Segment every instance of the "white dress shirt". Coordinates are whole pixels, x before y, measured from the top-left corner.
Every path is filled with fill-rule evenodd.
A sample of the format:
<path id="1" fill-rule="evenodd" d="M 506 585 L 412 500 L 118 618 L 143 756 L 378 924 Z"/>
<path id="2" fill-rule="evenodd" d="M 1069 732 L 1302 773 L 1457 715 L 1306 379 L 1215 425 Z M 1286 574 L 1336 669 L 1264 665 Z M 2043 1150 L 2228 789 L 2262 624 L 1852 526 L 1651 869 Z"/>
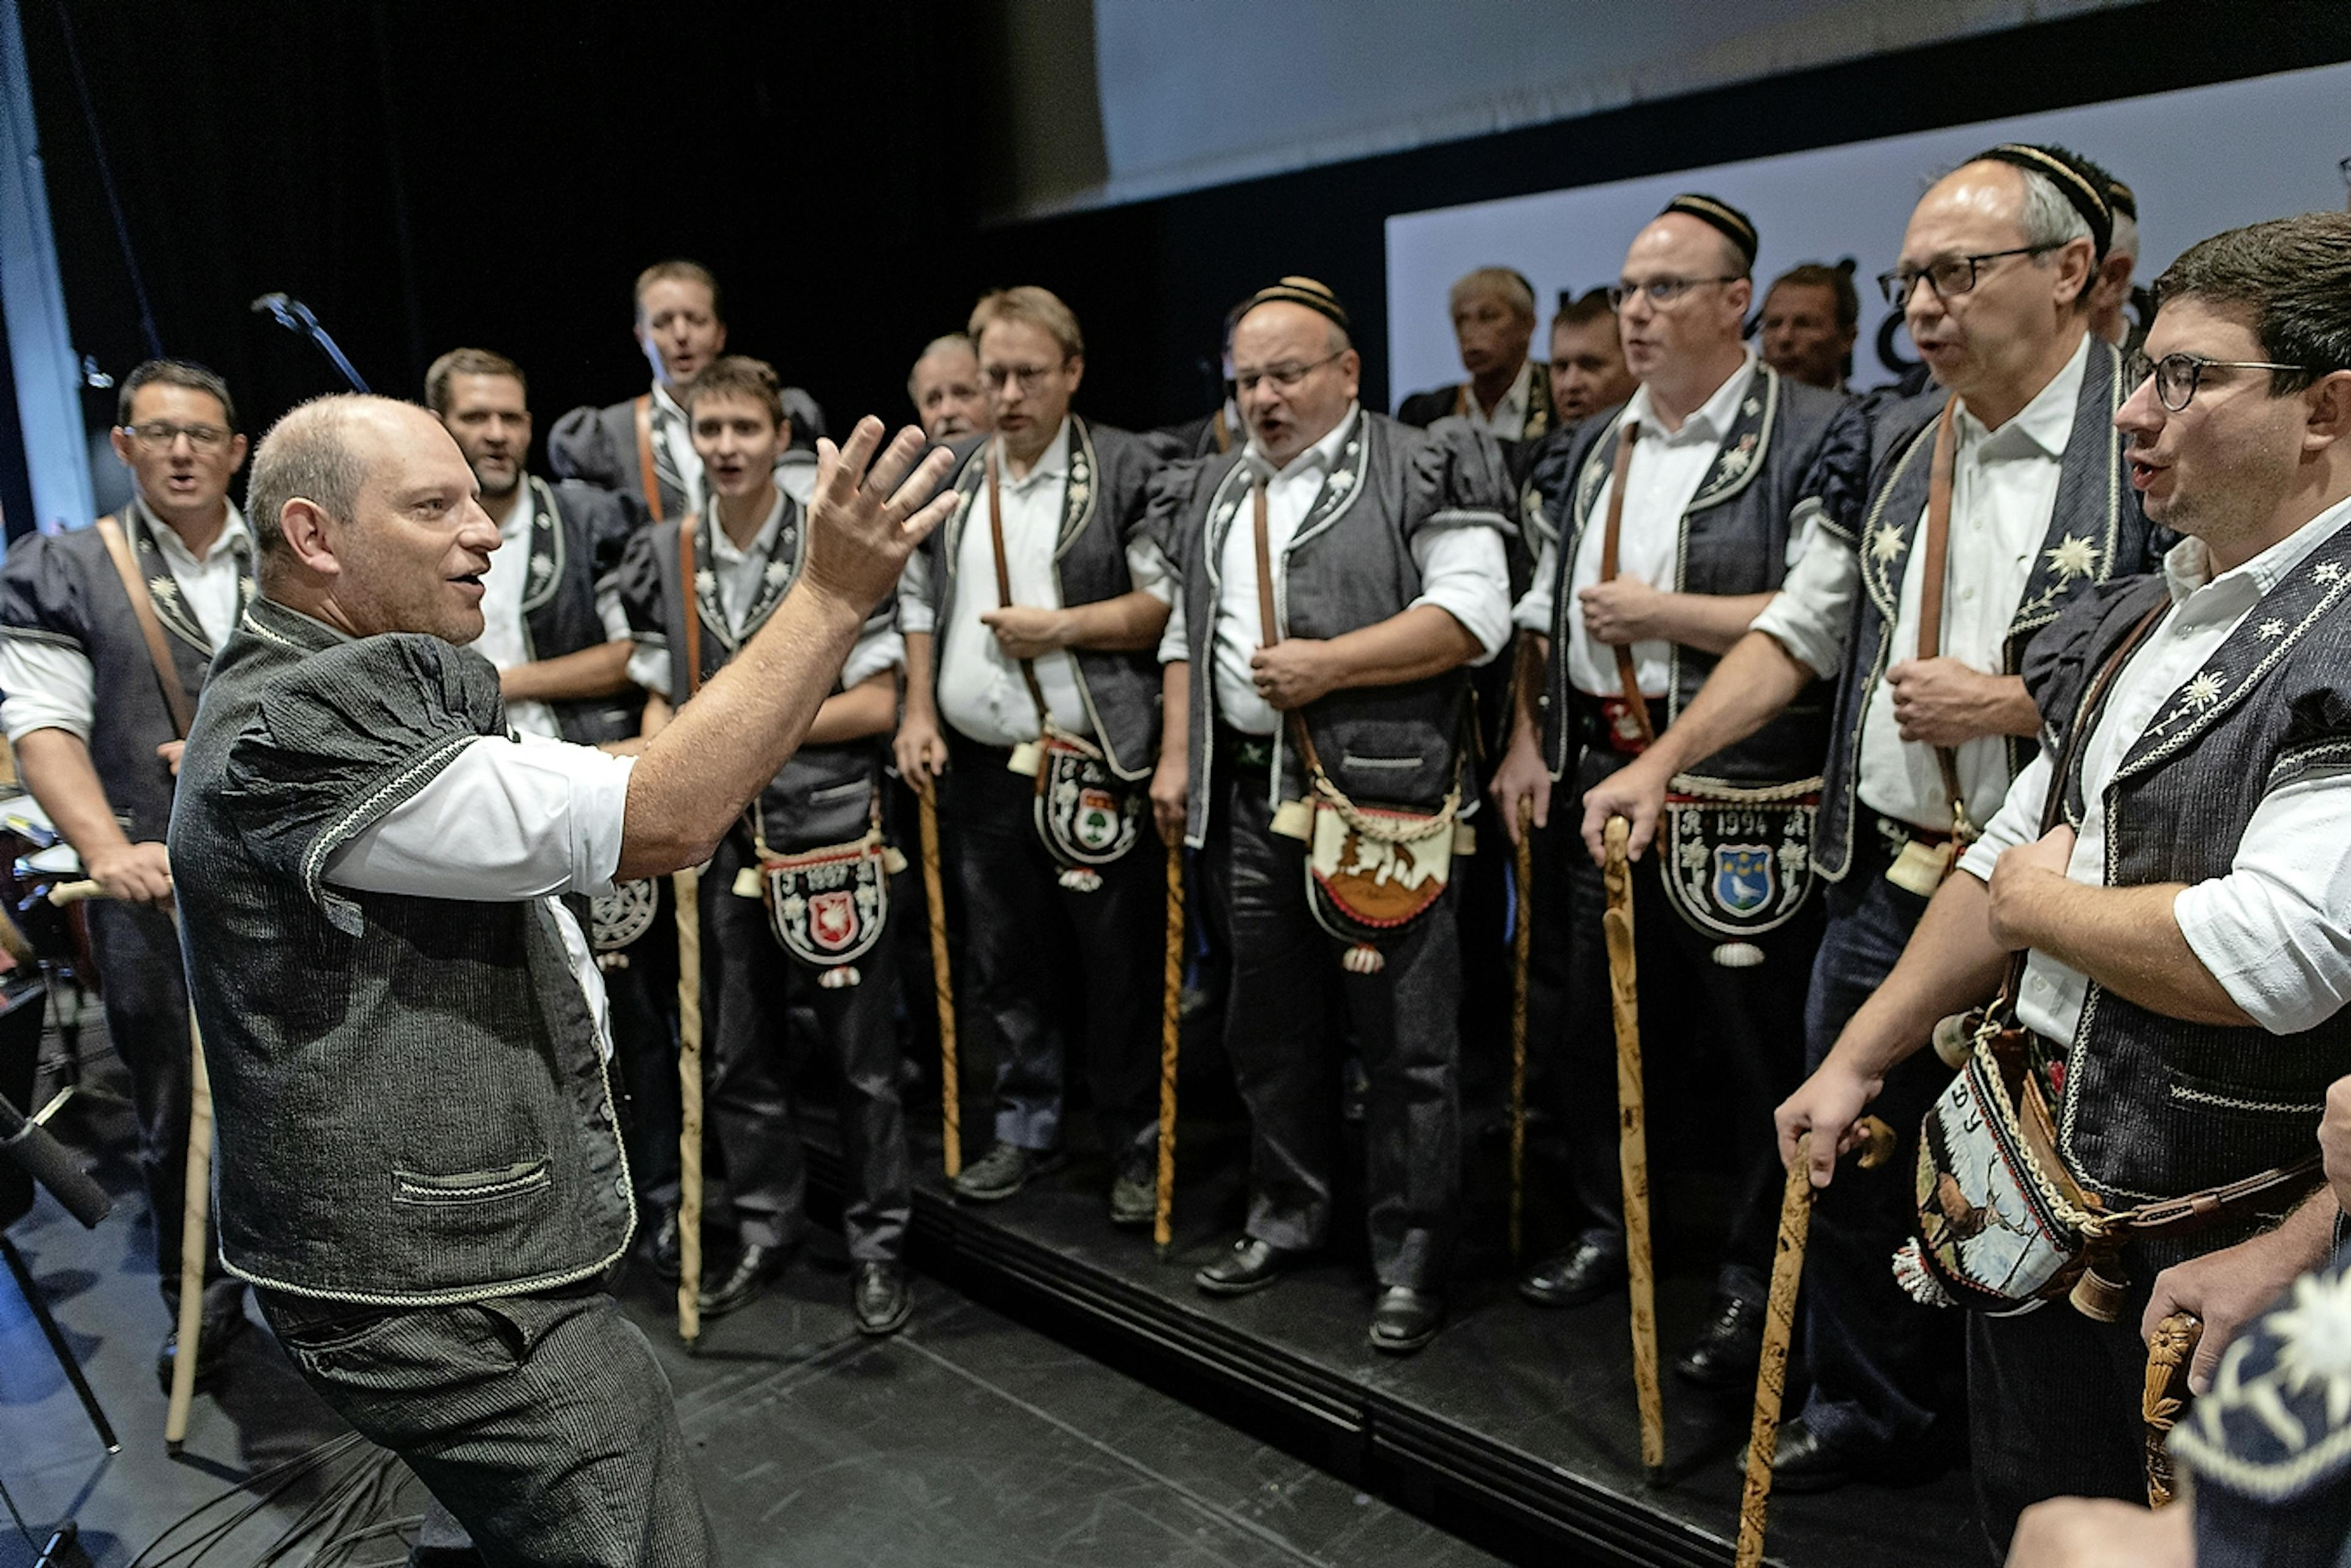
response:
<path id="1" fill-rule="evenodd" d="M 1456 403 L 1464 410 L 1459 415 L 1473 428 L 1501 440 L 1521 440 L 1531 397 L 1531 388 L 1536 368 L 1531 357 L 1522 363 L 1520 371 L 1489 415 L 1481 410 L 1474 389 L 1464 383 Z"/>
<path id="2" fill-rule="evenodd" d="M 742 639 L 747 616 L 764 591 L 769 574 L 789 571 L 782 562 L 771 559 L 782 526 L 787 497 L 781 486 L 768 516 L 748 547 L 737 547 L 722 524 L 708 530 L 710 559 L 696 568 L 715 573 L 719 607 L 732 636 Z M 844 689 L 904 664 L 904 642 L 894 625 L 876 631 L 870 622 L 852 646 L 840 679 Z M 642 688 L 666 700 L 672 698 L 670 653 L 666 645 L 639 642 L 627 664 L 628 677 Z M 689 613 L 695 613 L 695 592 L 690 583 L 684 589 Z"/>
<path id="3" fill-rule="evenodd" d="M 605 1056 L 612 1051 L 604 987 L 590 943 L 561 900 L 564 894 L 592 897 L 610 891 L 620 859 L 628 782 L 636 759 L 531 736 L 516 740 L 486 737 L 468 742 L 426 786 L 350 841 L 327 862 L 323 880 L 349 889 L 485 903 L 547 899 Z"/>
<path id="4" fill-rule="evenodd" d="M 1749 350 L 1739 368 L 1674 432 L 1662 428 L 1647 385 L 1637 388 L 1622 418 L 1638 422 L 1641 433 L 1629 459 L 1619 545 L 1619 575 L 1668 592 L 1676 591 L 1682 519 L 1711 466 L 1751 384 L 1757 357 Z M 1613 464 L 1616 436 L 1611 434 L 1597 459 L 1612 465 L 1593 497 L 1567 586 L 1568 672 L 1571 685 L 1590 697 L 1615 697 L 1622 692 L 1614 649 L 1586 632 L 1578 591 L 1600 582 L 1607 510 L 1614 489 Z M 1512 615 L 1517 625 L 1548 635 L 1552 630 L 1557 545 L 1546 542 L 1541 549 L 1530 589 Z M 1632 644 L 1635 678 L 1646 698 L 1662 700 L 1670 682 L 1672 643 L 1660 638 Z"/>
<path id="5" fill-rule="evenodd" d="M 533 662 L 521 607 L 528 580 L 535 502 L 528 476 L 518 480 L 514 506 L 500 525 L 501 546 L 492 553 L 484 581 L 484 632 L 471 646 L 500 672 Z M 551 708 L 540 701 L 508 702 L 506 714 L 510 727 L 520 733 L 559 739 L 560 730 Z"/>
<path id="6" fill-rule="evenodd" d="M 12 744 L 39 727 L 58 727 L 88 742 L 96 716 L 95 673 L 87 653 L 61 644 L 25 638 L 0 638 L 0 726 Z M 216 651 L 241 613 L 238 585 L 241 548 L 249 546 L 250 529 L 237 507 L 226 502 L 226 522 L 205 554 L 199 558 L 136 497 L 131 504 L 141 528 L 152 537 L 188 610 Z"/>
<path id="7" fill-rule="evenodd" d="M 1471 663 L 1483 665 L 1507 643 L 1510 634 L 1507 562 L 1499 534 L 1465 520 L 1458 526 L 1425 526 L 1412 536 L 1412 551 L 1422 576 L 1422 592 L 1405 609 L 1432 605 L 1447 611 L 1477 640 L 1480 652 Z M 1264 643 L 1259 597 L 1252 504 L 1243 497 L 1241 513 L 1226 531 L 1219 563 L 1221 583 L 1211 656 L 1216 704 L 1220 721 L 1245 733 L 1272 735 L 1282 718 L 1256 690 L 1249 659 Z M 1275 470 L 1252 435 L 1241 457 L 1241 465 L 1267 487 L 1269 556 L 1278 578 L 1287 570 L 1286 552 L 1348 441 L 1355 437 L 1362 422 L 1360 406 L 1353 405 L 1330 434 Z M 1185 606 L 1176 603 L 1159 649 L 1162 663 L 1185 662 L 1189 658 Z M 1279 602 L 1285 583 L 1277 581 L 1275 597 Z"/>
<path id="8" fill-rule="evenodd" d="M 2264 797 L 2245 828 L 2227 874 L 2186 887 L 2173 900 L 2173 915 L 2192 951 L 2239 1007 L 2269 1032 L 2285 1034 L 2314 1028 L 2351 1000 L 2351 835 L 2342 831 L 2351 808 L 2351 768 L 2315 768 Z M 2106 789 L 2144 729 L 2274 587 L 2351 519 L 2351 501 L 2335 507 L 2252 559 L 2213 578 L 2203 543 L 2190 538 L 2173 549 L 2163 562 L 2173 607 L 2115 678 L 2099 721 L 2083 744 L 2083 817 L 2065 874 L 2076 883 L 2105 886 Z M 2036 841 L 2053 768 L 2045 752 L 2021 773 L 1997 813 L 1961 862 L 1961 869 L 1987 881 L 2004 850 Z M 2053 1040 L 2071 1041 L 2078 1026 L 2089 983 L 2082 973 L 2037 950 L 2029 955 L 2017 1009 L 2019 1022 Z"/>
<path id="9" fill-rule="evenodd" d="M 957 585 L 953 620 L 935 647 L 938 711 L 958 732 L 982 744 L 1007 748 L 1041 737 L 1036 705 L 1019 667 L 980 616 L 999 607 L 987 488 L 982 481 L 961 526 L 955 569 Z M 1013 477 L 1000 436 L 993 442 L 1003 503 L 1005 559 L 1013 605 L 1052 610 L 1064 608 L 1054 573 L 1075 431 L 1067 418 L 1028 474 Z M 1092 737 L 1072 650 L 1059 650 L 1031 662 L 1055 727 L 1071 735 Z M 931 604 L 928 559 L 917 551 L 901 582 L 901 622 L 905 632 L 939 633 Z M 1123 552 L 1134 587 L 1165 604 L 1173 601 L 1172 576 L 1157 548 L 1138 538 Z M 1097 506 L 1106 501 L 1099 473 L 1093 477 Z"/>
<path id="10" fill-rule="evenodd" d="M 667 455 L 682 484 L 685 514 L 699 514 L 710 503 L 704 464 L 691 439 L 691 423 L 683 407 L 666 386 L 656 381 L 652 389 L 653 436 Z"/>

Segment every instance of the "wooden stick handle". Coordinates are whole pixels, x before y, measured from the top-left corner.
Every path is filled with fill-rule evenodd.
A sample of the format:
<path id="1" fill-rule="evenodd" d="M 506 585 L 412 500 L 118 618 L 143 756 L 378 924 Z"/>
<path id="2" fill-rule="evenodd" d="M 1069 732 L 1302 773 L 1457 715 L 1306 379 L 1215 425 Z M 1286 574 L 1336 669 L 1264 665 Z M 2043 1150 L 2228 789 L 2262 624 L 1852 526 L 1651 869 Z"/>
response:
<path id="1" fill-rule="evenodd" d="M 1653 1483 L 1663 1479 L 1664 1449 L 1661 1394 L 1658 1383 L 1654 1265 L 1651 1246 L 1644 1083 L 1639 1028 L 1633 896 L 1627 853 L 1629 823 L 1616 816 L 1605 827 L 1604 880 L 1607 901 L 1604 917 L 1617 1051 L 1617 1087 L 1620 1115 L 1620 1170 L 1627 1251 L 1635 1378 L 1640 1421 L 1643 1462 Z"/>
<path id="2" fill-rule="evenodd" d="M 2187 1374 L 2204 1331 L 2203 1321 L 2194 1313 L 2180 1311 L 2163 1318 L 2149 1346 L 2142 1403 L 2144 1425 L 2144 1462 L 2147 1505 L 2151 1509 L 2166 1508 L 2174 1499 L 2175 1479 L 2167 1437 L 2188 1405 Z"/>
<path id="3" fill-rule="evenodd" d="M 673 878 L 679 956 L 678 990 L 681 1100 L 679 1228 L 681 1269 L 677 1300 L 679 1334 L 689 1348 L 697 1345 L 700 1331 L 698 1295 L 702 1276 L 703 1137 L 703 1022 L 699 916 L 699 871 L 691 868 L 675 873 Z"/>
<path id="4" fill-rule="evenodd" d="M 927 905 L 940 1050 L 944 1176 L 951 1179 L 961 1173 L 959 1061 L 941 870 L 934 779 L 920 774 L 914 781 L 917 797 L 922 866 Z"/>
<path id="5" fill-rule="evenodd" d="M 1180 1006 L 1186 931 L 1183 848 L 1180 841 L 1168 845 L 1159 1108 L 1154 1236 L 1155 1246 L 1163 1256 L 1172 1244 L 1172 1209 L 1176 1129 Z"/>
<path id="6" fill-rule="evenodd" d="M 48 903 L 57 907 L 75 903 L 109 897 L 103 884 L 93 879 L 53 884 L 46 895 Z"/>
<path id="7" fill-rule="evenodd" d="M 200 1033 L 192 1002 L 189 1016 L 191 1103 L 184 1173 L 177 1337 L 164 1433 L 167 1453 L 180 1452 L 189 1423 L 199 1362 L 208 1229 L 210 1158 L 214 1124 L 212 1096 Z"/>
<path id="8" fill-rule="evenodd" d="M 1511 1022 L 1511 1052 L 1509 1240 L 1513 1261 L 1520 1260 L 1523 1250 L 1523 1205 L 1528 1013 L 1531 942 L 1531 800 L 1520 800 L 1514 852 L 1515 906 L 1513 1006 Z"/>
<path id="9" fill-rule="evenodd" d="M 1809 1228 L 1813 1191 L 1810 1179 L 1811 1133 L 1801 1134 L 1787 1173 L 1769 1293 L 1735 1559 L 1736 1568 L 1756 1568 L 1761 1562 L 1765 1525 L 1796 1301 Z"/>

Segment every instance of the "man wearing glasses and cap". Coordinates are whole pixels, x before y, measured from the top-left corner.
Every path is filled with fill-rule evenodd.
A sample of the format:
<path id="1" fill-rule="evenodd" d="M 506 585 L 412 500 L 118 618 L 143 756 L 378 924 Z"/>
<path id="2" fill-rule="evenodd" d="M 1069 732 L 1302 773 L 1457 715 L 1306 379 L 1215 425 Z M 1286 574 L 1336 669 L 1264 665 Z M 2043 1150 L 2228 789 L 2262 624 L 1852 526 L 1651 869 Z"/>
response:
<path id="1" fill-rule="evenodd" d="M 251 534 L 227 490 L 247 451 L 227 386 L 214 371 L 191 362 L 159 359 L 140 365 L 122 381 L 112 446 L 134 476 L 134 497 L 122 514 L 89 528 L 17 540 L 0 573 L 0 715 L 24 782 L 108 896 L 88 905 L 88 925 L 100 975 L 110 1038 L 131 1074 L 162 1296 L 176 1322 L 191 1080 L 188 1008 L 165 842 L 185 725 L 216 649 L 233 627 L 254 583 Z M 242 1284 L 222 1272 L 216 1247 L 208 1244 L 200 1384 L 224 1364 L 218 1354 L 245 1325 Z M 168 694 L 143 623 L 151 618 L 175 688 Z M 165 1339 L 157 1371 L 167 1390 L 177 1331 Z"/>
<path id="2" fill-rule="evenodd" d="M 1489 791 L 1513 836 L 1523 802 L 1545 826 L 1668 729 L 1805 551 L 1849 555 L 1866 475 L 1868 432 L 1858 408 L 1843 394 L 1799 383 L 1761 363 L 1742 340 L 1758 235 L 1747 215 L 1709 195 L 1677 195 L 1631 243 L 1614 298 L 1628 365 L 1640 384 L 1625 404 L 1580 425 L 1546 504 L 1548 538 L 1514 619 L 1534 647 L 1541 677 L 1521 682 L 1510 751 Z M 1782 1182 L 1767 1113 L 1799 1078 L 1798 1040 L 1777 1023 L 1799 1015 L 1822 919 L 1805 851 L 1827 733 L 1831 691 L 1820 682 L 1750 738 L 1691 762 L 1673 811 L 1675 853 L 1642 864 L 1635 901 L 1644 972 L 1674 977 L 1651 995 L 1686 1027 L 1652 1039 L 1708 1043 L 1731 1089 L 1740 1183 L 1708 1322 L 1676 1365 L 1692 1382 L 1723 1385 L 1753 1376 Z M 1540 1306 L 1571 1306 L 1620 1286 L 1626 1276 L 1602 881 L 1596 856 L 1568 861 L 1568 1024 L 1551 1076 L 1568 1135 L 1570 1173 L 1581 1227 L 1569 1248 L 1530 1269 L 1518 1289 Z"/>
<path id="3" fill-rule="evenodd" d="M 2087 331 L 2089 295 L 2113 221 L 2099 172 L 2065 150 L 2010 143 L 1992 147 L 1934 183 L 1913 210 L 1896 267 L 1879 279 L 1939 386 L 1877 414 L 1870 487 L 1855 550 L 1810 553 L 1659 743 L 1586 797 L 1584 835 L 1595 852 L 1607 817 L 1628 816 L 1635 853 L 1649 846 L 1670 780 L 1698 759 L 1755 731 L 1823 677 L 1841 676 L 1812 854 L 1831 888 L 1805 1009 L 1807 1067 L 1817 1067 L 1855 1009 L 1883 982 L 1938 884 L 2029 757 L 2040 718 L 2020 674 L 2037 633 L 2091 586 L 2148 569 L 2147 528 L 2129 485 L 2113 415 L 2125 396 L 2119 352 Z M 1893 1070 L 1877 1110 L 1905 1138 L 1906 1149 L 1876 1171 L 1847 1171 L 1815 1207 L 1804 1295 L 1814 1385 L 1802 1414 L 1782 1429 L 1774 1466 L 1782 1488 L 1831 1488 L 1868 1470 L 1916 1464 L 1950 1404 L 1941 1389 L 1959 1355 L 1957 1321 L 1917 1309 L 1886 1266 L 1914 1226 L 1915 1128 L 1949 1074 L 1928 1054 Z"/>

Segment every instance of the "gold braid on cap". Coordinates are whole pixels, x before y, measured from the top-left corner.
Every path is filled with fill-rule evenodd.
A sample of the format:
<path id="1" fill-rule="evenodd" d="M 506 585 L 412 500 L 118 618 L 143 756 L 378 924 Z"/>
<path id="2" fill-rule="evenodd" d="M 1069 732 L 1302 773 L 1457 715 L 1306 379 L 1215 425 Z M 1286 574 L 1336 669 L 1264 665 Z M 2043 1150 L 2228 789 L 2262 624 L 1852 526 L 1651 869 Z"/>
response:
<path id="1" fill-rule="evenodd" d="M 1699 193 L 1684 193 L 1673 197 L 1660 212 L 1659 216 L 1675 214 L 1690 216 L 1719 231 L 1738 247 L 1750 267 L 1759 251 L 1759 235 L 1754 225 L 1744 214 L 1716 198 Z"/>
<path id="2" fill-rule="evenodd" d="M 1262 287 L 1249 298 L 1242 310 L 1243 315 L 1265 303 L 1288 302 L 1302 306 L 1332 321 L 1352 336 L 1352 323 L 1332 290 L 1318 280 L 1300 274 L 1282 277 L 1276 284 Z"/>
<path id="3" fill-rule="evenodd" d="M 2001 162 L 2049 178 L 2070 205 L 2074 206 L 2090 229 L 2096 257 L 2103 258 L 2112 240 L 2113 211 L 2105 191 L 2070 159 L 2043 147 L 2020 143 L 2001 143 L 1980 153 L 1975 161 Z"/>

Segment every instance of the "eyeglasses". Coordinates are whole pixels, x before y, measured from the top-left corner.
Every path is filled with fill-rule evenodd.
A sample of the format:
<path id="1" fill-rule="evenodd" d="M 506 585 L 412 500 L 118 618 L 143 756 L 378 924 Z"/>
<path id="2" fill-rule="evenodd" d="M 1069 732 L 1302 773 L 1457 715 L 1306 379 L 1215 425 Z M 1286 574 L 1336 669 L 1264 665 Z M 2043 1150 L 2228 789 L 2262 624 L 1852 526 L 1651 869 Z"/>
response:
<path id="1" fill-rule="evenodd" d="M 993 366 L 984 365 L 979 368 L 979 376 L 984 387 L 998 387 L 1015 383 L 1024 394 L 1035 391 L 1043 379 L 1063 366 Z"/>
<path id="2" fill-rule="evenodd" d="M 2065 241 L 1939 259 L 1922 268 L 1899 268 L 1878 275 L 1877 280 L 1887 304 L 1897 310 L 1904 308 L 1921 277 L 1939 299 L 1971 292 L 1977 284 L 1982 263 L 2012 256 L 2035 256 L 2061 248 Z"/>
<path id="3" fill-rule="evenodd" d="M 183 425 L 160 421 L 118 427 L 121 433 L 143 450 L 153 452 L 168 451 L 183 435 L 198 454 L 212 454 L 223 450 L 230 441 L 232 433 L 221 427 L 206 425 Z"/>
<path id="4" fill-rule="evenodd" d="M 2152 376 L 2160 404 L 2174 413 L 2187 409 L 2199 388 L 2202 372 L 2208 369 L 2258 369 L 2271 371 L 2312 371 L 2315 368 L 2263 361 L 2220 361 L 2179 352 L 2151 361 L 2144 352 L 2134 352 L 2124 368 L 2127 385 L 2135 389 Z"/>
<path id="5" fill-rule="evenodd" d="M 1691 290 L 1705 286 L 1740 281 L 1739 276 L 1725 276 L 1696 278 L 1659 277 L 1638 283 L 1623 281 L 1608 286 L 1605 292 L 1612 309 L 1620 311 L 1626 300 L 1635 295 L 1644 296 L 1656 309 L 1671 308 Z"/>
<path id="6" fill-rule="evenodd" d="M 1240 395 L 1247 395 L 1261 382 L 1270 382 L 1276 390 L 1287 392 L 1297 387 L 1313 371 L 1336 361 L 1349 350 L 1342 349 L 1311 362 L 1278 364 L 1259 370 L 1236 371 L 1233 383 Z"/>

